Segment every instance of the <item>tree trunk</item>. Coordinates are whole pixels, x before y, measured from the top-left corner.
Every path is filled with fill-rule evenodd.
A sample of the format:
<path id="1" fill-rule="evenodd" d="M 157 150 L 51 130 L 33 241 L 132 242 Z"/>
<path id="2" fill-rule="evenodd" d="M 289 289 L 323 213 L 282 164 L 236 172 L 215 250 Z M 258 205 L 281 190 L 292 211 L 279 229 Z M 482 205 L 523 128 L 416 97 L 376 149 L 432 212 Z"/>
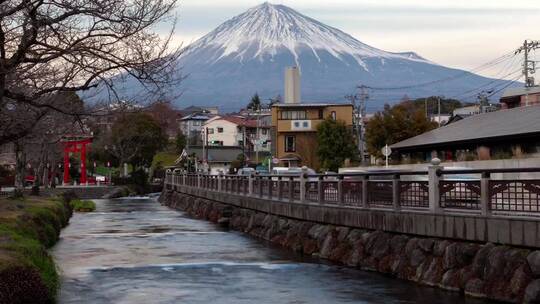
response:
<path id="1" fill-rule="evenodd" d="M 22 144 L 16 140 L 15 144 L 16 156 L 15 180 L 15 196 L 21 196 L 23 195 L 25 179 L 25 170 L 26 156 L 23 150 Z"/>

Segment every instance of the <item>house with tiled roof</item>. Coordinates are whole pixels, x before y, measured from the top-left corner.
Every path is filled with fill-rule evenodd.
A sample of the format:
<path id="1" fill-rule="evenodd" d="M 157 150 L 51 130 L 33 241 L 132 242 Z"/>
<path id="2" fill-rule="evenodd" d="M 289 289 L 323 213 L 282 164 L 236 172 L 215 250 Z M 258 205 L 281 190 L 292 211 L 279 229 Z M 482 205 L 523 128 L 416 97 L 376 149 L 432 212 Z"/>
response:
<path id="1" fill-rule="evenodd" d="M 427 161 L 436 156 L 444 161 L 483 160 L 521 158 L 536 158 L 540 156 L 540 104 L 536 104 L 480 114 L 465 118 L 437 129 L 432 130 L 422 134 L 391 145 L 395 155 L 403 159 Z"/>
<path id="2" fill-rule="evenodd" d="M 211 120 L 206 123 L 201 131 L 203 139 L 207 146 L 237 146 L 241 147 L 246 155 L 254 155 L 257 159 L 257 152 L 261 153 L 259 160 L 253 159 L 252 161 L 257 162 L 262 160 L 262 156 L 268 154 L 270 150 L 270 127 L 260 119 L 243 117 L 234 115 L 228 115 Z"/>

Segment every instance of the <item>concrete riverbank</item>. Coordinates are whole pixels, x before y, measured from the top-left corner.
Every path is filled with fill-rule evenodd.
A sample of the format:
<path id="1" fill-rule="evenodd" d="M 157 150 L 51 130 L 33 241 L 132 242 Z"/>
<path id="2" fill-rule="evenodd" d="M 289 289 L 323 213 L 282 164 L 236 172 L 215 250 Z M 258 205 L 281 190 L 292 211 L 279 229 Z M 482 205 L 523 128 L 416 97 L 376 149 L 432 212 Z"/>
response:
<path id="1" fill-rule="evenodd" d="M 358 228 L 333 224 L 326 224 L 322 221 L 309 221 L 277 215 L 270 212 L 239 207 L 234 204 L 165 189 L 161 197 L 161 202 L 169 207 L 184 211 L 194 217 L 215 222 L 227 223 L 230 228 L 246 233 L 303 254 L 316 256 L 349 266 L 384 273 L 395 277 L 476 297 L 507 302 L 535 302 L 540 300 L 540 251 L 519 247 L 514 247 L 495 244 L 426 237 Z"/>

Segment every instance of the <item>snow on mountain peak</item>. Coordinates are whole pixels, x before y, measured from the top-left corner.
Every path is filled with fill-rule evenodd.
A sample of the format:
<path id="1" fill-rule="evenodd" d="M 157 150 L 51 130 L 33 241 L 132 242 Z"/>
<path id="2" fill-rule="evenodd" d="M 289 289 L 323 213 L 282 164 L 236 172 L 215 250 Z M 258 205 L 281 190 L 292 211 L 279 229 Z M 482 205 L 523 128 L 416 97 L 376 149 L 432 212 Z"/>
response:
<path id="1" fill-rule="evenodd" d="M 187 54 L 199 52 L 203 49 L 211 50 L 210 61 L 215 62 L 225 57 L 233 56 L 242 61 L 256 58 L 262 61 L 267 56 L 272 57 L 281 51 L 286 50 L 292 53 L 298 65 L 299 52 L 307 50 L 311 51 L 320 61 L 319 52 L 327 52 L 341 61 L 345 55 L 352 56 L 363 69 L 368 69 L 362 59 L 371 57 L 392 58 L 427 62 L 423 58 L 415 54 L 407 53 L 391 53 L 372 47 L 337 29 L 326 25 L 302 14 L 284 5 L 276 5 L 265 2 L 227 21 L 208 34 L 189 46 Z"/>

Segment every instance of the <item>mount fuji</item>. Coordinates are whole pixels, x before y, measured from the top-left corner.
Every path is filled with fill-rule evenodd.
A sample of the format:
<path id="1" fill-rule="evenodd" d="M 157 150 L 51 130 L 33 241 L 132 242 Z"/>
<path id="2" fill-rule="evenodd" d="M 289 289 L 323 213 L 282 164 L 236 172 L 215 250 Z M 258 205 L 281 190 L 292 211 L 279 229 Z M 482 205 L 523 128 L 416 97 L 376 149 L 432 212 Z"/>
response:
<path id="1" fill-rule="evenodd" d="M 486 84 L 503 85 L 508 81 L 490 79 L 461 70 L 448 68 L 428 60 L 413 52 L 392 53 L 368 45 L 343 32 L 304 15 L 286 6 L 263 3 L 225 22 L 189 46 L 178 62 L 186 78 L 178 89 L 183 94 L 175 103 L 180 106 L 194 105 L 216 105 L 227 111 L 236 110 L 246 105 L 255 91 L 265 99 L 282 94 L 284 83 L 284 69 L 289 66 L 299 66 L 301 71 L 301 84 L 302 100 L 306 102 L 344 102 L 344 96 L 353 93 L 360 84 L 375 87 L 399 87 L 403 89 L 376 92 L 370 100 L 369 109 L 379 109 L 386 103 L 396 103 L 402 96 L 417 97 L 443 95 L 450 97 L 467 92 Z M 433 84 L 421 86 L 415 85 L 429 82 Z"/>

